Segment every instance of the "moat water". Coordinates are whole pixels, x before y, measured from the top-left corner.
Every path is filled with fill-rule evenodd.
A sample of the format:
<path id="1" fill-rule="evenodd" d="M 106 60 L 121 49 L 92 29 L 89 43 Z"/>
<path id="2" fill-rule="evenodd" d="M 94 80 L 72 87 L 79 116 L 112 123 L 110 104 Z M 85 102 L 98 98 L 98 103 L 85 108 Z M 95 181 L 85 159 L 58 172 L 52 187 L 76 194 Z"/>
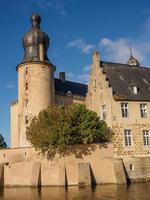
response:
<path id="1" fill-rule="evenodd" d="M 16 188 L 1 188 L 0 191 L 0 200 L 111 200 L 150 200 L 150 183 L 146 183 L 142 184 L 143 183 L 139 184 L 132 184 L 127 186 L 125 185 L 118 185 L 120 186 L 112 185 L 101 185 L 94 187 L 81 187 L 71 186 L 66 188 L 62 187 L 52 187 L 32 188 L 28 187 Z"/>

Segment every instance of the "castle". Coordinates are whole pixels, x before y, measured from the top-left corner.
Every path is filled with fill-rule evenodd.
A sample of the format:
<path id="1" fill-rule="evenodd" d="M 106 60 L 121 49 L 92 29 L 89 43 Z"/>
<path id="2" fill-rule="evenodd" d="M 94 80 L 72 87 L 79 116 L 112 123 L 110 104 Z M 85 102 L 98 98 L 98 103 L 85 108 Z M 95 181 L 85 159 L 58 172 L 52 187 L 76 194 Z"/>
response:
<path id="1" fill-rule="evenodd" d="M 67 81 L 64 72 L 60 72 L 58 79 L 53 76 L 56 68 L 48 59 L 47 52 L 49 45 L 49 37 L 41 30 L 40 25 L 41 17 L 37 14 L 33 14 L 31 17 L 32 26 L 30 31 L 26 33 L 23 39 L 23 45 L 25 53 L 23 60 L 16 68 L 18 73 L 18 100 L 11 103 L 11 148 L 0 151 L 0 185 L 23 186 L 36 186 L 40 185 L 44 186 L 61 185 L 85 185 L 107 183 L 114 183 L 116 184 L 139 181 L 150 181 L 150 86 L 150 68 L 141 67 L 138 60 L 130 52 L 130 57 L 127 64 L 107 62 L 101 60 L 99 52 L 94 52 L 92 58 L 93 62 L 91 68 L 88 85 Z M 50 104 L 65 105 L 70 105 L 74 103 L 84 103 L 91 110 L 95 111 L 101 119 L 106 121 L 107 125 L 113 130 L 113 142 L 105 146 L 96 147 L 95 151 L 89 152 L 81 158 L 76 158 L 74 154 L 60 158 L 57 154 L 53 160 L 48 160 L 44 157 L 38 154 L 26 139 L 26 129 L 30 122 L 33 116 L 37 116 L 39 112 Z"/>
<path id="2" fill-rule="evenodd" d="M 23 45 L 25 53 L 22 63 L 17 66 L 18 78 L 18 100 L 12 103 L 11 108 L 11 147 L 26 147 L 30 145 L 26 139 L 26 128 L 29 124 L 32 116 L 38 115 L 39 112 L 50 104 L 66 105 L 70 105 L 74 103 L 86 103 L 88 108 L 97 112 L 101 119 L 105 120 L 107 124 L 111 127 L 114 133 L 114 156 L 141 156 L 150 155 L 150 114 L 150 68 L 141 67 L 138 60 L 131 54 L 127 64 L 115 63 L 101 61 L 99 52 L 95 52 L 93 55 L 93 63 L 91 67 L 91 71 L 88 86 L 66 80 L 64 71 L 59 73 L 59 78 L 54 78 L 54 74 L 56 67 L 48 60 L 47 52 L 49 45 L 49 37 L 40 28 L 41 17 L 37 14 L 33 14 L 31 18 L 32 25 L 31 30 L 24 35 L 23 40 Z"/>

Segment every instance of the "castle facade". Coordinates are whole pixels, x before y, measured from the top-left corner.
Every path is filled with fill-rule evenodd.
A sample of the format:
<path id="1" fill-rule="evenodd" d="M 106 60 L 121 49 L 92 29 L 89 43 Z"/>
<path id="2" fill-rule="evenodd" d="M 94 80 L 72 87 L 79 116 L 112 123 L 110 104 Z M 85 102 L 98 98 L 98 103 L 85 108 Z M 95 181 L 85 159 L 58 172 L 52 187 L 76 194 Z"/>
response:
<path id="1" fill-rule="evenodd" d="M 127 64 L 107 62 L 101 61 L 99 52 L 93 53 L 93 61 L 91 68 L 88 85 L 78 83 L 66 80 L 64 71 L 59 73 L 59 78 L 55 78 L 54 74 L 56 67 L 52 64 L 47 55 L 47 51 L 49 46 L 50 40 L 46 33 L 41 30 L 40 25 L 41 19 L 38 14 L 33 14 L 31 17 L 32 28 L 23 36 L 23 47 L 25 51 L 23 61 L 16 67 L 18 74 L 18 100 L 11 103 L 11 147 L 26 147 L 30 146 L 26 138 L 26 128 L 29 124 L 33 116 L 37 116 L 39 112 L 50 104 L 65 105 L 70 105 L 74 103 L 85 103 L 89 109 L 96 111 L 100 118 L 100 119 L 105 120 L 107 124 L 113 131 L 114 156 L 148 156 L 150 153 L 150 76 L 150 69 L 145 67 L 141 67 L 138 60 L 131 54 Z"/>

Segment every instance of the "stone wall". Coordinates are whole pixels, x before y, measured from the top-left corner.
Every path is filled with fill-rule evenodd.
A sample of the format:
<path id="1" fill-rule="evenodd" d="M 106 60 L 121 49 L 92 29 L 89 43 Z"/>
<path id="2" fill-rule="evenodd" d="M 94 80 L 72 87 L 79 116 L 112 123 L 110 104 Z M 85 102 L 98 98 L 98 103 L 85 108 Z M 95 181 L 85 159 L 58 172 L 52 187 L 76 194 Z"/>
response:
<path id="1" fill-rule="evenodd" d="M 150 124 L 119 124 L 119 126 L 116 122 L 116 125 L 113 126 L 113 130 L 115 134 L 114 137 L 114 156 L 117 157 L 122 157 L 122 158 L 126 156 L 131 157 L 129 156 L 134 156 L 139 157 L 137 156 L 149 157 L 150 155 L 150 147 L 148 146 L 144 146 L 143 137 L 143 130 L 150 130 Z M 133 140 L 133 144 L 131 147 L 127 147 L 125 146 L 124 135 L 124 129 L 128 129 L 132 130 Z"/>
<path id="2" fill-rule="evenodd" d="M 114 169 L 113 150 L 113 145 L 109 145 L 101 148 L 97 147 L 93 152 L 86 152 L 86 155 L 83 155 L 83 157 L 75 157 L 75 155 L 71 155 L 65 156 L 60 158 L 57 154 L 53 160 L 47 160 L 47 158 L 41 156 L 32 148 L 9 149 L 0 151 L 0 159 L 1 167 L 4 166 L 4 170 L 0 170 L 1 174 L 1 182 L 6 186 L 35 186 L 39 185 L 46 186 L 54 186 L 77 185 L 88 185 L 93 184 L 112 183 L 116 183 L 116 178 Z"/>
<path id="3" fill-rule="evenodd" d="M 72 154 L 61 157 L 57 155 L 51 160 L 38 154 L 33 148 L 24 148 L 12 149 L 0 150 L 0 186 L 55 186 L 78 185 L 80 186 L 95 184 L 125 184 L 129 182 L 146 181 L 150 181 L 150 157 L 135 157 L 113 158 L 113 144 L 108 144 L 110 145 L 104 147 L 95 146 L 96 148 L 89 152 L 88 151 L 82 156 L 78 157 Z M 78 145 L 77 149 L 80 147 Z"/>
<path id="4" fill-rule="evenodd" d="M 12 148 L 17 147 L 18 147 L 19 140 L 18 129 L 18 101 L 12 103 L 10 108 L 11 110 L 10 115 L 11 115 L 10 119 L 11 125 L 10 123 L 11 127 L 11 146 Z"/>
<path id="5" fill-rule="evenodd" d="M 130 182 L 141 182 L 150 181 L 150 157 L 129 157 L 127 158 L 123 158 L 123 162 L 126 175 L 127 181 Z"/>
<path id="6" fill-rule="evenodd" d="M 81 96 L 74 95 L 68 96 L 63 94 L 59 94 L 55 93 L 55 103 L 59 105 L 60 104 L 60 100 L 64 106 L 68 106 L 74 104 L 78 104 L 76 103 L 81 104 L 85 104 L 85 97 Z"/>

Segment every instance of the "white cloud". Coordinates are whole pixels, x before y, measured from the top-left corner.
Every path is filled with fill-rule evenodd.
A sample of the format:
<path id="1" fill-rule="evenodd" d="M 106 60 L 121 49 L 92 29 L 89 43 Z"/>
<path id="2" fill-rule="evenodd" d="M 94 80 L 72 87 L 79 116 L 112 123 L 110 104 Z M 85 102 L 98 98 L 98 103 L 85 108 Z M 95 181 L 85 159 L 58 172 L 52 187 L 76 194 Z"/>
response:
<path id="1" fill-rule="evenodd" d="M 102 48 L 104 53 L 109 61 L 120 62 L 126 63 L 128 60 L 130 55 L 129 44 L 129 40 L 128 40 L 125 38 L 119 38 L 115 40 L 112 40 L 108 38 L 102 38 L 99 43 L 100 48 Z M 135 44 L 133 41 L 134 45 L 132 47 L 133 56 L 134 56 L 142 62 L 144 59 L 144 55 L 142 51 L 138 48 L 139 44 Z M 131 43 L 132 45 L 132 42 Z"/>
<path id="2" fill-rule="evenodd" d="M 86 43 L 84 39 L 80 38 L 81 39 L 77 39 L 72 41 L 67 44 L 67 47 L 73 48 L 74 47 L 80 50 L 82 53 L 87 54 L 91 52 L 91 51 L 95 49 L 95 46 L 91 44 Z"/>

